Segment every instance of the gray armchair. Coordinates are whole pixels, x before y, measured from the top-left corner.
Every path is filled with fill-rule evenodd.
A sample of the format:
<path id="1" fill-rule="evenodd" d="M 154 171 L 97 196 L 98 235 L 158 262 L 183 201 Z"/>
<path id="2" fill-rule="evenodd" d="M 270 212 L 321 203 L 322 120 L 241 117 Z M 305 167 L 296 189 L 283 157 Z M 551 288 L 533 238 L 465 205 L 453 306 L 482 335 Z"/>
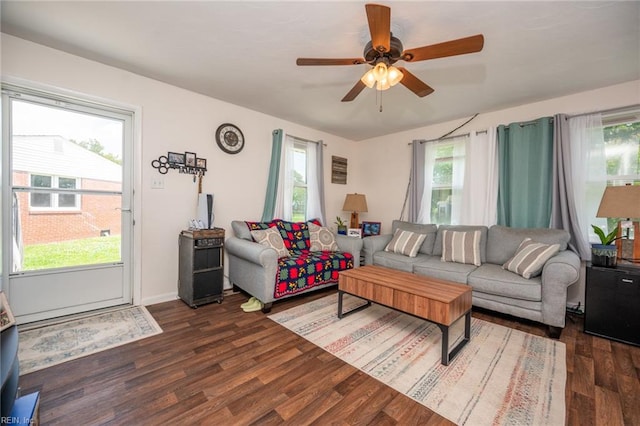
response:
<path id="1" fill-rule="evenodd" d="M 278 257 L 276 251 L 253 241 L 249 230 L 244 221 L 232 221 L 232 227 L 234 234 L 226 240 L 225 247 L 228 256 L 229 274 L 229 279 L 234 288 L 238 288 L 257 298 L 264 304 L 262 311 L 265 313 L 269 312 L 274 301 L 293 296 L 288 294 L 276 300 L 275 295 L 276 276 L 278 269 Z M 363 244 L 362 239 L 340 235 L 336 235 L 336 241 L 340 251 L 350 253 L 354 259 L 354 267 L 359 267 L 360 254 Z M 327 284 L 318 285 L 295 294 L 301 294 L 335 285 L 335 281 Z"/>

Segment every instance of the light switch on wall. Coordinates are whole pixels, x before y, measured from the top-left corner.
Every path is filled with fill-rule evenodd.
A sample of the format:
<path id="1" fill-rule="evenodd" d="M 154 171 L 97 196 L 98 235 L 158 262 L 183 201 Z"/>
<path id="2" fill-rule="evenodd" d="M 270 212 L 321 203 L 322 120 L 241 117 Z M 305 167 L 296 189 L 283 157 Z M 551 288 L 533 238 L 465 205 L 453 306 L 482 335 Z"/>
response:
<path id="1" fill-rule="evenodd" d="M 164 178 L 162 177 L 153 177 L 151 183 L 151 189 L 164 189 Z"/>

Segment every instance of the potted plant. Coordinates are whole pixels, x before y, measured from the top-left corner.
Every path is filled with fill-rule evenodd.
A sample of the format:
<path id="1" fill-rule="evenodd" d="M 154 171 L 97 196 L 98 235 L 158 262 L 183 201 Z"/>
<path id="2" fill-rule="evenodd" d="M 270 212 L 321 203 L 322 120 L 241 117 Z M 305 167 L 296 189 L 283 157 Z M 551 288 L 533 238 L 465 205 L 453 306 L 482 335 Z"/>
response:
<path id="1" fill-rule="evenodd" d="M 347 227 L 346 225 L 341 218 L 342 217 L 336 216 L 336 220 L 335 223 L 337 226 L 337 233 L 339 234 L 346 235 L 347 233 Z"/>
<path id="2" fill-rule="evenodd" d="M 592 263 L 594 266 L 615 267 L 617 263 L 617 248 L 615 244 L 613 244 L 618 237 L 616 236 L 618 231 L 617 228 L 607 234 L 600 228 L 594 225 L 591 225 L 594 231 L 599 238 L 601 243 L 600 244 L 592 243 Z"/>

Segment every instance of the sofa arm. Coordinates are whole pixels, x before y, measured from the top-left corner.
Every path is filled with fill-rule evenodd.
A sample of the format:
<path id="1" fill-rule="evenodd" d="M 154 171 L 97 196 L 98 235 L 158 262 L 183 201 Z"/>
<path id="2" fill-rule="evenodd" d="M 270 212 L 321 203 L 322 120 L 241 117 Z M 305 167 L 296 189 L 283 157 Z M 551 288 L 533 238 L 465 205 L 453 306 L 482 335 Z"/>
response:
<path id="1" fill-rule="evenodd" d="M 373 265 L 373 254 L 379 251 L 383 251 L 384 249 L 394 236 L 391 234 L 384 234 L 382 235 L 371 236 L 364 238 L 363 244 L 364 260 L 366 265 Z"/>
<path id="2" fill-rule="evenodd" d="M 278 258 L 277 252 L 273 249 L 262 245 L 258 243 L 234 237 L 229 237 L 225 243 L 225 247 L 228 253 L 244 259 L 256 264 L 264 267 L 277 264 Z"/>
<path id="3" fill-rule="evenodd" d="M 336 241 L 340 251 L 345 252 L 352 254 L 354 261 L 354 268 L 360 267 L 360 256 L 362 249 L 363 243 L 363 239 L 354 237 L 350 237 L 340 234 L 335 235 Z"/>
<path id="4" fill-rule="evenodd" d="M 577 254 L 568 250 L 560 252 L 546 262 L 542 272 L 542 314 L 544 323 L 553 326 L 560 327 L 564 327 L 565 323 L 567 292 L 567 288 L 579 280 L 581 261 Z"/>

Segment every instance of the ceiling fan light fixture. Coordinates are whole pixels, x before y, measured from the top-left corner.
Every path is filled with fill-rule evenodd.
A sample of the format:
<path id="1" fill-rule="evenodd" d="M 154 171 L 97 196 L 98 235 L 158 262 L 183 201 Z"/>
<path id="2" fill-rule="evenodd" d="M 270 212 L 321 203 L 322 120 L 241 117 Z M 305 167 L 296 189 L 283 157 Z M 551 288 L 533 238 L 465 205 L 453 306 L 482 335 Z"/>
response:
<path id="1" fill-rule="evenodd" d="M 372 88 L 376 83 L 376 78 L 374 73 L 373 68 L 372 68 L 365 73 L 361 79 L 362 83 L 366 85 L 368 88 Z"/>
<path id="2" fill-rule="evenodd" d="M 377 82 L 376 89 L 379 91 L 383 91 L 389 89 L 391 86 L 389 80 L 386 78 L 383 79 Z"/>
<path id="3" fill-rule="evenodd" d="M 378 62 L 373 69 L 376 81 L 380 82 L 380 81 L 387 78 L 388 70 L 387 65 L 383 62 Z"/>
<path id="4" fill-rule="evenodd" d="M 395 86 L 397 84 L 401 81 L 404 76 L 402 72 L 397 68 L 393 66 L 388 67 L 387 79 L 391 87 Z"/>

